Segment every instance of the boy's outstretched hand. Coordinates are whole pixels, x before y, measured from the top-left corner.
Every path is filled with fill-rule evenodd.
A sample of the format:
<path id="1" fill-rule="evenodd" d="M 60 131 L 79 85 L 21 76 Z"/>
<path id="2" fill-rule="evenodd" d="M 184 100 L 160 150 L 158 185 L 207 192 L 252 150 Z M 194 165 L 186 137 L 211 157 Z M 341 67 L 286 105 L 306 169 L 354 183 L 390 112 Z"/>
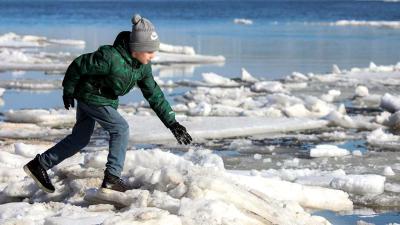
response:
<path id="1" fill-rule="evenodd" d="M 192 139 L 192 138 L 187 131 L 186 128 L 177 122 L 174 122 L 169 128 L 177 140 L 179 144 L 184 144 L 186 145 L 191 143 Z"/>
<path id="2" fill-rule="evenodd" d="M 74 108 L 74 98 L 72 97 L 67 96 L 63 96 L 63 100 L 65 109 L 69 110 L 70 107 Z"/>

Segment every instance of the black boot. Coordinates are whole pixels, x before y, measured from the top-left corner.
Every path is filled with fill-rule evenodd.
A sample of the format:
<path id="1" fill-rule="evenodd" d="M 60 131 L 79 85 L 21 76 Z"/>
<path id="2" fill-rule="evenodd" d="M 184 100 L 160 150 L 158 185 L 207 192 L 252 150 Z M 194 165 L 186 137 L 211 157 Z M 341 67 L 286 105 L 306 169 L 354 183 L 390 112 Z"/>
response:
<path id="1" fill-rule="evenodd" d="M 121 192 L 125 192 L 128 188 L 124 181 L 118 177 L 114 175 L 113 175 L 106 170 L 104 173 L 104 177 L 103 182 L 101 186 L 101 188 L 103 192 L 107 192 L 108 190 L 112 190 Z"/>
<path id="2" fill-rule="evenodd" d="M 49 177 L 46 171 L 39 162 L 39 153 L 35 158 L 28 163 L 23 167 L 24 170 L 29 176 L 33 178 L 37 185 L 44 191 L 49 193 L 53 193 L 55 190 L 54 186 L 53 186 Z"/>

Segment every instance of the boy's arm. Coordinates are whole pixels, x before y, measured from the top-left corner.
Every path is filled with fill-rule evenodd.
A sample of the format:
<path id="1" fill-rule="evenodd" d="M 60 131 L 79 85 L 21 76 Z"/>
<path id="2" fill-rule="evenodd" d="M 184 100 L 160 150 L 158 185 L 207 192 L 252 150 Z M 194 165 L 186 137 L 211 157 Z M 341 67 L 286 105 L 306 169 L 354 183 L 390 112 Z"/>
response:
<path id="1" fill-rule="evenodd" d="M 165 126 L 169 128 L 177 140 L 179 144 L 186 144 L 184 145 L 191 144 L 192 138 L 187 131 L 185 127 L 178 123 L 175 119 L 175 114 L 170 105 L 166 99 L 162 91 L 158 85 L 155 81 L 153 77 L 150 64 L 146 64 L 144 71 L 144 78 L 138 81 L 138 85 L 147 101 L 148 101 L 151 107 L 164 124 Z"/>
<path id="2" fill-rule="evenodd" d="M 175 114 L 171 107 L 169 103 L 166 99 L 162 91 L 154 79 L 150 63 L 145 66 L 144 71 L 143 78 L 137 82 L 138 86 L 141 90 L 145 98 L 149 103 L 150 106 L 154 111 L 166 127 L 170 128 L 172 124 L 176 122 L 175 118 Z"/>
<path id="3" fill-rule="evenodd" d="M 111 50 L 105 47 L 100 47 L 96 52 L 84 54 L 76 58 L 69 66 L 66 72 L 62 83 L 63 89 L 63 95 L 65 96 L 72 97 L 79 80 L 81 76 L 92 75 L 108 75 L 111 67 Z"/>

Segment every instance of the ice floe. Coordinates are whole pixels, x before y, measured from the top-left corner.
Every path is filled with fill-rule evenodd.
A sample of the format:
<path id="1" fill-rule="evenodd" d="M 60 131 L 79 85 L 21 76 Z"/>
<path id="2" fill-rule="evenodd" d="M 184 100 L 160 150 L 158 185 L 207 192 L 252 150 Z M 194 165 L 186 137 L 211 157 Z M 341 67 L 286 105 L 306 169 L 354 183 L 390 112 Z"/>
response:
<path id="1" fill-rule="evenodd" d="M 388 176 L 394 176 L 395 174 L 391 167 L 389 166 L 387 166 L 384 168 L 383 175 Z"/>
<path id="2" fill-rule="evenodd" d="M 72 56 L 68 53 L 61 52 L 59 53 L 49 53 L 41 51 L 28 51 L 25 49 L 0 48 L 0 59 L 1 61 L 0 66 L 0 70 L 55 70 L 64 70 L 68 67 L 68 62 L 72 60 Z"/>
<path id="3" fill-rule="evenodd" d="M 152 61 L 153 63 L 158 64 L 163 64 L 184 63 L 221 63 L 225 62 L 225 57 L 220 55 L 218 56 L 212 56 L 196 54 L 194 55 L 183 54 L 173 53 L 158 52 Z"/>
<path id="4" fill-rule="evenodd" d="M 287 92 L 284 88 L 282 84 L 282 83 L 275 81 L 261 81 L 263 82 L 258 82 L 254 84 L 251 86 L 251 90 L 255 92 L 260 92 L 277 93 L 283 93 Z"/>
<path id="5" fill-rule="evenodd" d="M 236 24 L 248 25 L 252 25 L 253 23 L 253 21 L 249 19 L 241 18 L 237 18 L 232 21 Z"/>
<path id="6" fill-rule="evenodd" d="M 368 143 L 374 146 L 383 147 L 388 147 L 392 146 L 396 147 L 400 146 L 400 136 L 395 135 L 384 131 L 382 128 L 379 128 L 375 130 L 368 134 L 367 139 Z"/>
<path id="7" fill-rule="evenodd" d="M 333 26 L 364 26 L 379 27 L 386 28 L 399 29 L 400 27 L 400 22 L 398 21 L 366 21 L 348 20 L 340 20 L 329 24 Z"/>
<path id="8" fill-rule="evenodd" d="M 46 90 L 59 89 L 63 86 L 61 86 L 61 81 L 59 80 L 26 80 L 21 79 L 17 80 L 0 80 L 0 87 L 4 87 L 2 89 L 8 89 L 29 90 L 38 90 L 36 91 Z M 0 90 L 0 97 L 1 95 L 2 94 Z"/>
<path id="9" fill-rule="evenodd" d="M 384 93 L 386 94 L 382 96 L 380 104 L 380 107 L 392 113 L 396 112 L 400 110 L 400 101 L 398 96 L 394 96 L 388 93 Z"/>
<path id="10" fill-rule="evenodd" d="M 52 110 L 36 109 L 31 110 L 17 110 L 19 111 L 10 110 L 4 113 L 5 119 L 4 121 L 12 123 L 31 123 L 50 126 L 53 125 L 59 126 L 65 124 L 71 124 L 75 122 L 75 110 Z"/>
<path id="11" fill-rule="evenodd" d="M 195 51 L 193 47 L 187 46 L 176 46 L 163 43 L 160 43 L 160 50 L 158 51 L 163 52 L 174 53 L 190 55 L 195 55 Z"/>
<path id="12" fill-rule="evenodd" d="M 55 53 L 39 52 L 29 52 L 23 49 L 0 48 L 0 58 L 2 62 L 0 64 L 0 70 L 39 70 L 46 71 L 50 70 L 58 71 L 56 70 L 62 71 L 66 70 L 71 61 L 73 60 L 74 56 L 70 55 L 70 53 L 61 52 L 56 54 Z M 195 63 L 224 63 L 226 59 L 222 56 L 192 55 L 184 54 L 172 53 L 158 52 L 156 56 L 153 61 L 154 64 Z"/>
<path id="13" fill-rule="evenodd" d="M 370 194 L 373 195 L 383 194 L 384 190 L 385 177 L 379 175 L 375 175 L 371 174 L 372 175 L 348 175 L 344 177 L 336 177 L 332 180 L 330 185 L 334 188 L 346 191 L 352 193 L 362 195 Z"/>
<path id="14" fill-rule="evenodd" d="M 237 116 L 269 116 L 280 117 L 284 115 L 291 117 L 322 117 L 327 115 L 332 111 L 338 110 L 336 106 L 313 96 L 304 96 L 303 99 L 290 95 L 285 85 L 277 81 L 263 81 L 254 83 L 250 88 L 243 86 L 235 88 L 218 88 L 239 85 L 239 84 L 230 80 L 224 79 L 213 74 L 213 77 L 209 76 L 206 77 L 214 80 L 205 82 L 199 83 L 202 87 L 198 87 L 189 91 L 182 97 L 176 98 L 176 102 L 186 105 L 191 115 L 205 115 L 199 108 L 204 108 L 205 103 L 209 105 L 207 109 L 212 108 L 207 115 L 228 116 L 236 115 Z M 337 96 L 337 92 L 330 92 L 328 98 L 332 100 Z M 210 86 L 212 85 L 219 85 L 214 88 L 206 88 L 203 86 Z"/>
<path id="15" fill-rule="evenodd" d="M 310 186 L 280 180 L 272 178 L 266 178 L 258 175 L 252 176 L 236 175 L 240 183 L 265 195 L 280 199 L 286 201 L 295 201 L 308 208 L 320 209 L 323 208 L 329 208 L 330 210 L 339 211 L 351 209 L 353 207 L 352 203 L 349 199 L 347 194 L 342 191 L 334 190 L 320 187 Z M 325 199 L 323 196 L 329 196 L 329 199 Z"/>
<path id="16" fill-rule="evenodd" d="M 321 96 L 321 100 L 322 100 L 326 102 L 332 102 L 341 95 L 341 92 L 339 90 L 331 89 L 333 90 L 329 90 L 328 93 L 324 94 Z"/>
<path id="17" fill-rule="evenodd" d="M 245 136 L 267 133 L 274 133 L 296 131 L 310 129 L 317 129 L 326 126 L 327 121 L 321 120 L 286 118 L 248 117 L 185 117 L 179 119 L 189 129 L 193 137 L 199 141 L 210 138 L 221 138 Z M 6 122 L 0 123 L 1 130 L 0 137 L 33 137 L 44 136 L 49 133 L 54 134 L 62 134 L 67 131 L 64 129 L 54 129 L 73 123 L 75 116 L 74 111 L 56 110 L 41 110 L 11 110 L 4 113 Z M 159 119 L 155 116 L 140 116 L 122 111 L 121 112 L 131 126 L 132 141 L 142 143 L 173 141 L 174 139 L 170 132 L 163 125 Z M 41 131 L 40 127 L 45 127 Z M 141 121 L 146 121 L 146 123 L 140 122 Z"/>
<path id="18" fill-rule="evenodd" d="M 66 45 L 76 46 L 82 48 L 85 46 L 85 41 L 81 40 L 63 39 L 50 39 L 46 37 L 29 35 L 18 35 L 14 33 L 10 32 L 2 35 L 0 35 L 0 47 L 15 48 L 38 47 L 44 47 L 51 44 Z"/>
<path id="19" fill-rule="evenodd" d="M 400 184 L 390 183 L 386 182 L 385 185 L 385 191 L 400 193 Z"/>
<path id="20" fill-rule="evenodd" d="M 244 68 L 242 68 L 241 80 L 245 82 L 254 83 L 258 82 L 259 80 L 253 76 Z"/>
<path id="21" fill-rule="evenodd" d="M 318 145 L 311 149 L 310 150 L 310 156 L 313 157 L 339 157 L 348 155 L 351 153 L 347 150 L 333 145 Z"/>
<path id="22" fill-rule="evenodd" d="M 37 48 L 40 47 L 45 47 L 49 45 L 67 45 L 76 46 L 82 49 L 85 45 L 85 42 L 81 40 L 72 40 L 52 39 L 45 37 L 29 35 L 18 35 L 14 33 L 8 33 L 0 36 L 0 70 L 42 70 L 46 71 L 50 70 L 55 71 L 65 71 L 70 63 L 77 55 L 72 55 L 68 52 L 51 53 L 43 50 L 45 48 Z M 163 43 L 160 47 L 160 51 L 154 59 L 152 63 L 159 64 L 190 63 L 224 63 L 226 59 L 222 56 L 212 56 L 196 54 L 193 48 L 189 46 L 175 46 Z"/>
<path id="23" fill-rule="evenodd" d="M 214 73 L 203 73 L 202 76 L 205 83 L 211 85 L 229 87 L 234 86 L 238 86 L 240 85 L 236 82 L 230 79 L 226 78 Z"/>
<path id="24" fill-rule="evenodd" d="M 369 93 L 368 88 L 362 85 L 361 85 L 357 86 L 357 87 L 355 91 L 355 97 L 365 97 L 369 95 Z"/>
<path id="25" fill-rule="evenodd" d="M 337 111 L 331 111 L 325 118 L 329 121 L 331 125 L 338 126 L 346 128 L 353 128 L 361 130 L 374 130 L 379 128 L 383 126 L 381 125 L 369 120 L 368 118 L 360 117 L 361 116 L 357 117 L 358 116 L 352 117 L 341 113 Z"/>
<path id="26" fill-rule="evenodd" d="M 339 65 L 334 64 L 332 67 L 332 73 L 335 74 L 341 74 L 341 71 L 339 67 L 337 66 Z"/>
<path id="27" fill-rule="evenodd" d="M 42 127 L 35 124 L 29 123 L 16 123 L 0 122 L 0 137 L 5 138 L 41 138 L 45 139 L 52 136 L 62 135 L 69 131 L 62 129 L 52 129 L 48 127 Z"/>

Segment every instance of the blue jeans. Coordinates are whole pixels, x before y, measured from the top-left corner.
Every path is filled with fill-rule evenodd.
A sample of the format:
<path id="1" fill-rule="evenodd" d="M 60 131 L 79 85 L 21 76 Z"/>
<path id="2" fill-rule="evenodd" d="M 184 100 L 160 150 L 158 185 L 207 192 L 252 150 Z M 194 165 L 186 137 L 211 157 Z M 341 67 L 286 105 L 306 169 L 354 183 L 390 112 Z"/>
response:
<path id="1" fill-rule="evenodd" d="M 95 122 L 97 122 L 110 134 L 109 145 L 109 151 L 106 166 L 107 171 L 116 176 L 120 177 L 124 164 L 129 135 L 129 126 L 125 119 L 115 109 L 110 106 L 98 106 L 90 105 L 80 101 L 77 102 L 76 122 L 73 128 L 72 133 L 59 142 L 54 146 L 43 153 L 39 157 L 39 162 L 45 169 L 49 169 L 58 164 L 65 159 L 74 155 L 87 145 L 94 130 Z"/>

